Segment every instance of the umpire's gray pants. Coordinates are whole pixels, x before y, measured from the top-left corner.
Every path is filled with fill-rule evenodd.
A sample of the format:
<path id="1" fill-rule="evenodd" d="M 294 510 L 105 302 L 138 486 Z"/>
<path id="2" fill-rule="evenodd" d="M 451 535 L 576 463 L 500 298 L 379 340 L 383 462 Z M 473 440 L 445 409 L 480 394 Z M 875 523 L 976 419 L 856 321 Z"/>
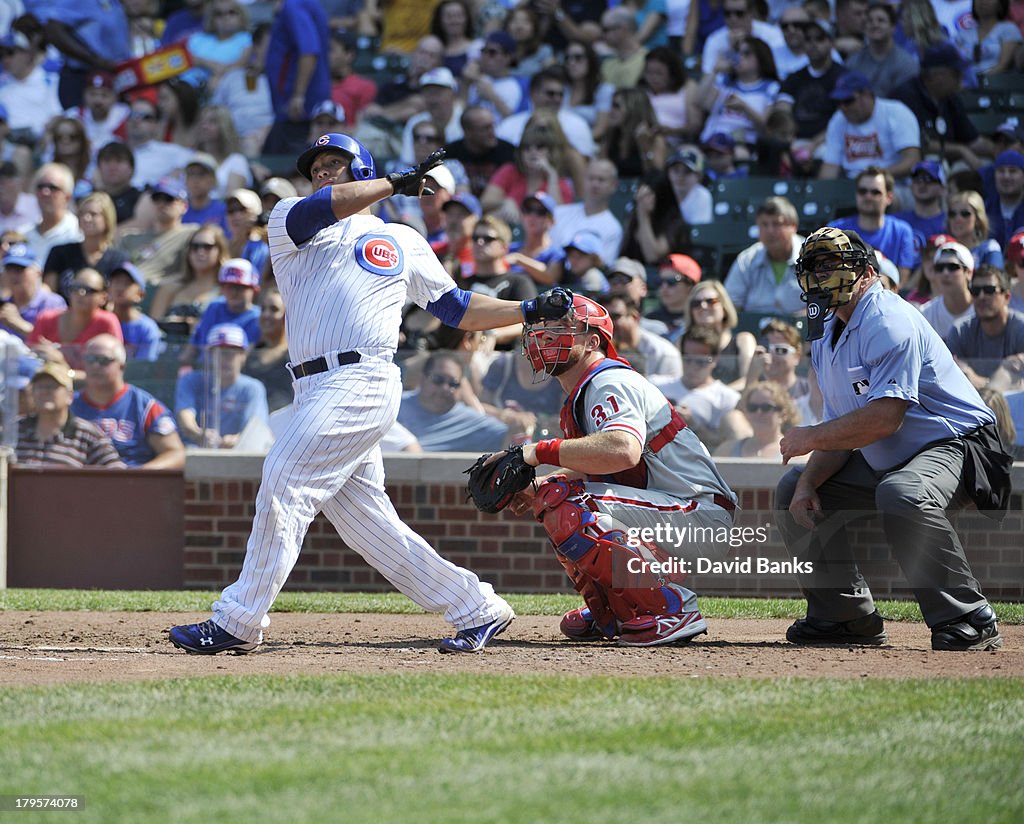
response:
<path id="1" fill-rule="evenodd" d="M 796 558 L 813 563 L 813 573 L 797 576 L 808 603 L 807 616 L 830 621 L 846 621 L 872 613 L 875 607 L 870 591 L 860 572 L 849 543 L 848 529 L 870 515 L 880 513 L 886 539 L 913 591 L 929 627 L 971 612 L 987 603 L 965 557 L 963 546 L 944 512 L 948 506 L 966 501 L 961 485 L 964 450 L 962 443 L 954 441 L 929 446 L 898 469 L 880 473 L 871 469 L 859 451 L 855 451 L 843 467 L 817 489 L 824 516 L 812 531 L 798 525 L 788 511 L 802 468 L 792 468 L 777 484 L 775 507 L 776 521 L 788 550 Z"/>

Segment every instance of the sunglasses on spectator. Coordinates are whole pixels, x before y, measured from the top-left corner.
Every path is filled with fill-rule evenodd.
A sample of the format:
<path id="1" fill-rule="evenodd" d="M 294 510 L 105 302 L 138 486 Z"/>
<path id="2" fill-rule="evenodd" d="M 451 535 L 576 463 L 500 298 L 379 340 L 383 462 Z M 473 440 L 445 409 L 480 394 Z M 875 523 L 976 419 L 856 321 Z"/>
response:
<path id="1" fill-rule="evenodd" d="M 225 9 L 221 10 L 215 10 L 213 13 L 213 17 L 224 17 L 237 16 L 239 12 L 235 9 Z"/>
<path id="2" fill-rule="evenodd" d="M 683 282 L 691 282 L 690 279 L 682 275 L 675 275 L 673 276 L 668 276 L 660 278 L 659 287 L 678 285 Z"/>
<path id="3" fill-rule="evenodd" d="M 158 192 L 151 195 L 151 200 L 155 203 L 163 203 L 165 204 L 170 203 L 175 200 L 171 196 L 161 192 Z"/>
<path id="4" fill-rule="evenodd" d="M 414 133 L 413 138 L 414 142 L 433 142 L 439 140 L 439 135 L 436 133 Z"/>
<path id="5" fill-rule="evenodd" d="M 862 187 L 857 187 L 855 192 L 859 195 L 867 195 L 880 196 L 884 193 L 881 189 Z"/>
<path id="6" fill-rule="evenodd" d="M 500 238 L 496 235 L 478 235 L 474 234 L 472 237 L 472 242 L 477 243 L 486 244 L 495 241 Z"/>
<path id="7" fill-rule="evenodd" d="M 613 313 L 609 312 L 608 314 L 609 318 L 613 321 L 613 323 L 617 322 L 626 317 L 626 313 Z"/>
<path id="8" fill-rule="evenodd" d="M 956 217 L 965 218 L 971 217 L 974 215 L 973 211 L 966 209 L 959 210 L 948 210 L 948 217 L 951 218 Z"/>
<path id="9" fill-rule="evenodd" d="M 723 14 L 725 18 L 740 18 L 745 17 L 748 13 L 748 9 L 724 9 Z"/>
<path id="10" fill-rule="evenodd" d="M 749 413 L 768 413 L 781 411 L 780 407 L 773 404 L 767 403 L 760 404 L 754 403 L 748 403 L 746 408 Z"/>
<path id="11" fill-rule="evenodd" d="M 586 60 L 586 54 L 582 52 L 570 52 L 566 54 L 566 61 L 581 61 Z"/>
<path id="12" fill-rule="evenodd" d="M 158 119 L 155 113 L 138 112 L 134 111 L 129 115 L 129 120 L 140 121 L 154 121 Z"/>
<path id="13" fill-rule="evenodd" d="M 709 355 L 686 355 L 684 354 L 681 359 L 686 363 L 696 366 L 710 366 L 714 361 L 714 357 Z"/>
<path id="14" fill-rule="evenodd" d="M 797 351 L 794 347 L 784 344 L 769 344 L 767 347 L 767 351 L 773 355 L 784 356 L 791 355 Z"/>
<path id="15" fill-rule="evenodd" d="M 830 41 L 828 37 L 822 34 L 807 34 L 805 38 L 808 42 L 819 43 L 823 43 Z"/>
<path id="16" fill-rule="evenodd" d="M 956 272 L 964 270 L 964 267 L 958 263 L 937 263 L 933 266 L 936 272 Z"/>
<path id="17" fill-rule="evenodd" d="M 720 299 L 716 297 L 710 297 L 708 298 L 699 298 L 691 300 L 689 305 L 691 309 L 702 308 L 709 308 L 717 305 L 720 303 Z"/>
<path id="18" fill-rule="evenodd" d="M 541 206 L 527 206 L 522 209 L 522 215 L 547 216 L 549 212 Z"/>
<path id="19" fill-rule="evenodd" d="M 226 208 L 228 214 L 244 213 L 249 211 L 243 205 L 233 205 Z"/>
<path id="20" fill-rule="evenodd" d="M 77 294 L 81 296 L 88 296 L 105 291 L 104 289 L 92 287 L 86 284 L 78 283 L 72 283 L 69 291 L 73 294 Z"/>
<path id="21" fill-rule="evenodd" d="M 806 29 L 810 24 L 805 21 L 780 21 L 780 27 L 784 29 L 787 28 Z"/>
<path id="22" fill-rule="evenodd" d="M 209 251 L 217 248 L 217 244 L 212 242 L 205 242 L 193 241 L 189 243 L 189 250 L 196 250 Z"/>
<path id="23" fill-rule="evenodd" d="M 503 50 L 495 47 L 486 47 L 481 50 L 481 54 L 492 56 L 497 56 L 507 53 Z"/>
<path id="24" fill-rule="evenodd" d="M 56 133 L 54 137 L 56 141 L 57 140 L 79 141 L 82 138 L 76 133 L 69 133 L 65 132 L 63 133 Z"/>
<path id="25" fill-rule="evenodd" d="M 459 388 L 461 384 L 461 380 L 457 379 L 450 379 L 442 375 L 432 375 L 430 378 L 431 383 L 437 386 L 446 386 L 451 389 L 455 389 Z"/>
<path id="26" fill-rule="evenodd" d="M 50 182 L 40 181 L 35 187 L 37 192 L 52 192 L 63 191 L 59 185 Z"/>
<path id="27" fill-rule="evenodd" d="M 86 365 L 97 365 L 103 367 L 109 366 L 110 364 L 115 362 L 115 358 L 96 354 L 86 354 L 83 358 Z"/>
<path id="28" fill-rule="evenodd" d="M 927 184 L 937 184 L 941 182 L 932 177 L 928 175 L 916 175 L 911 178 L 912 183 Z"/>
<path id="29" fill-rule="evenodd" d="M 982 295 L 991 296 L 1003 293 L 1004 290 L 999 285 L 985 285 L 975 286 L 973 285 L 969 287 L 970 294 L 974 297 L 978 297 Z"/>
<path id="30" fill-rule="evenodd" d="M 608 276 L 608 280 L 610 284 L 623 285 L 630 283 L 633 278 L 629 275 L 621 273 L 613 273 Z"/>

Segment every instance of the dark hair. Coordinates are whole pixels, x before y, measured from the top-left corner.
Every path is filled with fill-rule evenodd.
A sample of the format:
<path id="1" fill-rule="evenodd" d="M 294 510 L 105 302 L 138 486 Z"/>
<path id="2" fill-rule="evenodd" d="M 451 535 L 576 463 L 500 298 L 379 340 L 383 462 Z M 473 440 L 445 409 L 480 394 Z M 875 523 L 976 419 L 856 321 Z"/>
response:
<path id="1" fill-rule="evenodd" d="M 679 349 L 683 352 L 684 342 L 689 341 L 708 346 L 711 356 L 717 356 L 721 351 L 721 333 L 717 330 L 708 327 L 700 326 L 691 326 L 684 333 L 679 340 Z"/>
<path id="2" fill-rule="evenodd" d="M 624 294 L 609 294 L 602 297 L 601 304 L 608 312 L 608 306 L 614 301 L 621 301 L 628 312 L 640 314 L 640 305 L 628 295 Z"/>
<path id="3" fill-rule="evenodd" d="M 765 41 L 753 36 L 747 36 L 741 41 L 750 47 L 753 52 L 758 64 L 758 69 L 760 77 L 776 81 L 779 80 L 777 69 L 773 54 L 770 47 Z"/>
<path id="4" fill-rule="evenodd" d="M 546 67 L 531 77 L 529 84 L 529 93 L 533 93 L 539 89 L 543 83 L 550 81 L 556 81 L 565 86 L 568 81 L 563 67 L 559 65 L 554 65 Z"/>
<path id="5" fill-rule="evenodd" d="M 200 107 L 200 94 L 198 89 L 190 83 L 178 78 L 171 78 L 164 83 L 176 97 L 178 104 L 178 117 L 180 124 L 186 127 L 190 127 L 195 123 Z"/>
<path id="6" fill-rule="evenodd" d="M 441 15 L 444 7 L 451 4 L 455 4 L 462 7 L 466 16 L 466 23 L 463 35 L 471 40 L 474 36 L 474 16 L 468 4 L 465 0 L 441 0 L 434 9 L 430 23 L 430 33 L 439 38 L 444 45 L 448 45 L 447 35 L 444 31 L 441 21 Z"/>
<path id="7" fill-rule="evenodd" d="M 881 9 L 887 14 L 892 25 L 896 24 L 898 18 L 897 13 L 894 7 L 888 3 L 880 0 L 874 0 L 876 1 L 869 4 L 867 11 L 869 13 L 874 10 Z"/>
<path id="8" fill-rule="evenodd" d="M 1009 0 L 998 0 L 999 5 L 997 9 L 996 16 L 997 20 L 1004 20 L 1008 18 L 1009 14 Z M 978 16 L 976 10 L 976 6 L 977 0 L 972 0 L 971 15 L 974 20 L 978 20 Z"/>
<path id="9" fill-rule="evenodd" d="M 584 50 L 587 67 L 587 73 L 584 79 L 584 93 L 583 104 L 591 104 L 595 102 L 596 92 L 601 83 L 600 65 L 601 61 L 597 53 L 591 44 L 580 40 L 570 40 L 566 47 L 577 46 Z M 533 84 L 531 78 L 530 89 L 533 92 Z M 565 81 L 569 82 L 567 76 Z"/>
<path id="10" fill-rule="evenodd" d="M 855 182 L 859 182 L 863 177 L 869 177 L 882 176 L 885 184 L 887 193 L 893 193 L 895 186 L 895 181 L 893 175 L 887 170 L 875 165 L 871 165 L 863 169 L 856 175 Z"/>
<path id="11" fill-rule="evenodd" d="M 997 279 L 1000 287 L 1004 292 L 1010 290 L 1010 279 L 1004 269 L 990 264 L 982 264 L 976 268 L 972 276 L 972 282 L 979 278 L 984 278 L 993 277 Z"/>
<path id="12" fill-rule="evenodd" d="M 431 375 L 438 364 L 445 361 L 449 361 L 454 363 L 459 367 L 460 375 L 464 375 L 465 367 L 462 361 L 457 354 L 450 350 L 438 350 L 431 354 L 424 363 L 422 373 L 425 378 Z"/>
<path id="13" fill-rule="evenodd" d="M 130 147 L 125 144 L 118 141 L 112 141 L 103 146 L 99 151 L 97 155 L 97 163 L 107 159 L 115 160 L 118 159 L 128 161 L 134 170 L 135 164 L 134 155 Z"/>
<path id="14" fill-rule="evenodd" d="M 645 57 L 645 65 L 653 60 L 665 65 L 669 75 L 669 87 L 674 92 L 679 90 L 685 84 L 687 77 L 685 66 L 678 52 L 666 46 L 659 46 L 650 50 Z"/>

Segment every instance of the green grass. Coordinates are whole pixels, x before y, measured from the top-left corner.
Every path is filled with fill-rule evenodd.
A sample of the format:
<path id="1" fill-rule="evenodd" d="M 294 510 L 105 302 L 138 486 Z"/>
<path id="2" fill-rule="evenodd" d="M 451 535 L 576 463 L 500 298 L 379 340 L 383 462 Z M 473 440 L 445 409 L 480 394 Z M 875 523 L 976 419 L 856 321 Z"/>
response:
<path id="1" fill-rule="evenodd" d="M 209 591 L 122 591 L 23 589 L 0 590 L 0 609 L 48 611 L 57 610 L 192 612 L 207 612 L 217 593 Z M 326 613 L 364 612 L 398 614 L 416 614 L 422 611 L 406 597 L 397 593 L 316 593 L 284 592 L 272 607 L 275 612 Z M 796 618 L 804 615 L 804 601 L 796 599 L 722 598 L 701 597 L 701 612 L 711 618 Z M 520 615 L 558 615 L 579 605 L 579 597 L 574 595 L 536 595 L 510 594 L 505 596 Z M 921 612 L 914 601 L 879 601 L 878 606 L 883 615 L 892 620 L 921 621 Z M 1006 624 L 1024 624 L 1024 603 L 996 603 L 999 619 Z"/>
<path id="2" fill-rule="evenodd" d="M 1 792 L 84 795 L 86 809 L 60 819 L 78 822 L 255 821 L 318 822 L 473 822 L 763 822 L 944 821 L 1015 822 L 1024 819 L 1024 688 L 1011 679 L 901 681 L 691 680 L 409 674 L 185 679 L 139 684 L 99 684 L 0 690 Z"/>

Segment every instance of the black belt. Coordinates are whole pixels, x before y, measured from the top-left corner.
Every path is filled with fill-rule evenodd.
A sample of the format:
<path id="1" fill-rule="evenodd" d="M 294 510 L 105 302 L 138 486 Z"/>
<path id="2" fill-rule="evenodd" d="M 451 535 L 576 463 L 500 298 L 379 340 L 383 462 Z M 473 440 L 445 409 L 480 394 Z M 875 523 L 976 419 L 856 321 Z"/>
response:
<path id="1" fill-rule="evenodd" d="M 736 507 L 732 500 L 725 496 L 718 493 L 713 494 L 713 502 L 717 505 L 731 513 L 735 512 Z"/>
<path id="2" fill-rule="evenodd" d="M 294 365 L 289 365 L 289 370 L 295 380 L 304 377 L 322 373 L 327 371 L 333 367 L 326 356 L 322 356 Z M 358 352 L 347 351 L 337 353 L 337 365 L 341 366 L 356 363 L 361 360 L 361 356 Z"/>

